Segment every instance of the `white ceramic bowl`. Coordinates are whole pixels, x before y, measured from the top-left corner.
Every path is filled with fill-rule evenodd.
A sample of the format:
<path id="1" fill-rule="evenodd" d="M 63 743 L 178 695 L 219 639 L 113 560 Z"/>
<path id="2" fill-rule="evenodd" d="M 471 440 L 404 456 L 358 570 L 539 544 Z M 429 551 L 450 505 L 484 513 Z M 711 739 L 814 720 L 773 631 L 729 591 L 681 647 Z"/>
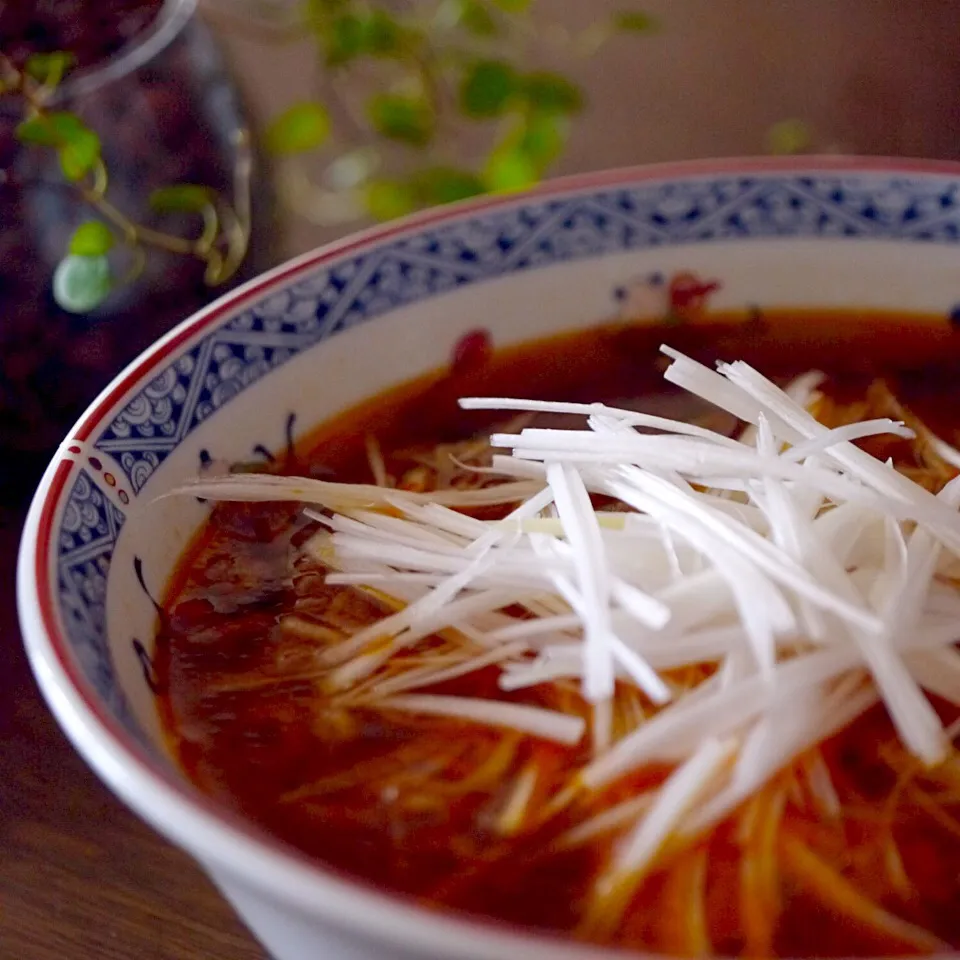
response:
<path id="1" fill-rule="evenodd" d="M 373 393 L 444 364 L 462 335 L 483 327 L 500 347 L 622 315 L 661 316 L 667 305 L 670 277 L 685 271 L 719 283 L 710 306 L 865 307 L 937 312 L 950 324 L 960 297 L 960 165 L 831 158 L 696 163 L 597 175 L 555 183 L 531 194 L 464 204 L 375 230 L 298 259 L 225 297 L 160 340 L 108 386 L 67 437 L 43 478 L 24 529 L 18 577 L 19 612 L 30 659 L 47 701 L 76 747 L 110 787 L 145 819 L 198 860 L 276 960 L 437 958 L 583 960 L 615 954 L 427 911 L 321 868 L 221 810 L 186 782 L 163 748 L 151 688 L 150 653 L 155 622 L 154 603 L 185 544 L 206 514 L 202 504 L 181 498 L 146 509 L 150 500 L 196 472 L 202 458 L 249 460 L 255 445 L 281 450 L 290 413 L 299 433 Z"/>

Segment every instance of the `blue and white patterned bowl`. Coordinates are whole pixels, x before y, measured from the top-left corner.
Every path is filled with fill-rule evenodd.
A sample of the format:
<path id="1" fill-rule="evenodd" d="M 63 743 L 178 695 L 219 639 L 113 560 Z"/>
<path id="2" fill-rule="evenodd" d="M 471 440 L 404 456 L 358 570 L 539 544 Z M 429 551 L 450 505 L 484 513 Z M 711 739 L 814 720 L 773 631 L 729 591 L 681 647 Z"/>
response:
<path id="1" fill-rule="evenodd" d="M 298 432 L 387 387 L 443 365 L 462 338 L 480 328 L 500 346 L 590 324 L 622 313 L 662 315 L 672 292 L 680 309 L 709 294 L 712 306 L 866 307 L 938 312 L 950 324 L 960 299 L 960 165 L 831 158 L 718 162 L 647 168 L 559 182 L 530 194 L 459 205 L 361 235 L 298 259 L 227 296 L 165 336 L 114 381 L 79 421 L 48 468 L 29 514 L 20 554 L 17 599 L 27 648 L 44 695 L 74 744 L 112 789 L 156 828 L 196 857 L 277 960 L 407 957 L 579 960 L 611 954 L 430 912 L 325 871 L 218 808 L 187 784 L 165 751 L 153 705 L 151 651 L 156 597 L 207 508 L 191 500 L 149 501 L 191 475 L 210 458 L 236 461 L 283 447 L 293 420 Z M 699 287 L 689 276 L 719 280 Z M 683 274 L 685 287 L 663 280 Z"/>

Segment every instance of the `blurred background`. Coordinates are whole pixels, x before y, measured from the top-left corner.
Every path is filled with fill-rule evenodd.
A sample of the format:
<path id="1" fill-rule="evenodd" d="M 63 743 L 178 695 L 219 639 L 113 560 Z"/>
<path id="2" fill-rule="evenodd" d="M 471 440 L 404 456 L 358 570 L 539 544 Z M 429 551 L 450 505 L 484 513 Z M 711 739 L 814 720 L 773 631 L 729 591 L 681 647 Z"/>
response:
<path id="1" fill-rule="evenodd" d="M 624 10 L 649 13 L 653 29 L 607 43 L 595 57 L 561 59 L 561 68 L 585 90 L 585 107 L 572 131 L 566 151 L 548 171 L 552 175 L 641 163 L 768 152 L 771 127 L 786 120 L 799 120 L 808 128 L 803 150 L 946 158 L 960 157 L 960 60 L 953 45 L 960 8 L 954 0 L 843 0 L 652 0 L 636 3 L 613 0 L 536 0 L 527 12 L 537 25 L 557 25 L 575 32 Z M 306 91 L 317 62 L 316 43 L 307 35 L 280 49 L 243 27 L 243 18 L 268 23 L 268 9 L 294 11 L 298 4 L 277 0 L 276 4 L 223 0 L 209 0 L 202 7 L 221 40 L 253 116 L 262 124 Z M 301 252 L 330 235 L 297 217 L 286 216 L 283 234 L 284 252 Z"/>
<path id="2" fill-rule="evenodd" d="M 22 503 L 68 426 L 109 379 L 157 336 L 229 287 L 286 258 L 373 222 L 481 193 L 515 190 L 556 175 L 639 163 L 744 154 L 835 152 L 954 158 L 960 143 L 960 114 L 956 102 L 960 65 L 953 43 L 958 7 L 952 0 L 543 0 L 0 0 L 0 450 L 0 503 Z"/>

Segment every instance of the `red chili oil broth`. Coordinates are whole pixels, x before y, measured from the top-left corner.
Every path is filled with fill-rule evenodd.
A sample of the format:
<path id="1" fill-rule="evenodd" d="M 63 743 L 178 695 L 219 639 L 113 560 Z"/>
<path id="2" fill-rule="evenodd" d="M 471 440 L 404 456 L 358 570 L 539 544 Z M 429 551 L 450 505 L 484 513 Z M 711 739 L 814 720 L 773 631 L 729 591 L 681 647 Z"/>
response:
<path id="1" fill-rule="evenodd" d="M 184 770 L 200 788 L 321 863 L 432 905 L 544 930 L 573 933 L 593 880 L 610 852 L 610 836 L 572 850 L 556 850 L 555 841 L 574 821 L 564 812 L 512 838 L 493 837 L 486 828 L 499 784 L 452 794 L 444 807 L 397 811 L 363 784 L 290 801 L 289 795 L 322 778 L 370 769 L 423 745 L 422 765 L 439 751 L 463 749 L 443 770 L 452 780 L 471 771 L 471 749 L 492 751 L 503 732 L 458 721 L 353 711 L 346 721 L 318 710 L 316 685 L 306 680 L 220 693 L 215 688 L 238 678 L 261 676 L 286 656 L 304 655 L 278 635 L 277 620 L 321 581 L 290 581 L 288 546 L 300 508 L 284 504 L 221 504 L 184 554 L 167 591 L 155 655 L 163 723 Z M 944 317 L 861 311 L 771 312 L 760 316 L 717 314 L 681 326 L 612 324 L 492 353 L 482 365 L 463 372 L 438 371 L 374 397 L 315 429 L 284 461 L 284 472 L 371 483 L 364 437 L 376 436 L 389 469 L 397 466 L 394 452 L 420 444 L 456 442 L 491 428 L 491 414 L 459 411 L 457 398 L 473 394 L 581 401 L 649 400 L 654 406 L 680 394 L 663 381 L 659 345 L 664 341 L 703 362 L 742 359 L 781 381 L 814 368 L 828 374 L 826 391 L 839 402 L 855 400 L 880 376 L 898 398 L 949 443 L 960 439 L 957 385 L 960 381 L 960 335 Z M 873 892 L 880 906 L 960 947 L 960 835 L 909 802 L 898 809 L 894 830 L 914 894 L 899 898 L 881 881 Z M 790 828 L 839 858 L 859 856 L 876 830 L 868 814 L 887 798 L 897 778 L 878 756 L 878 745 L 895 737 L 882 707 L 875 707 L 822 748 L 848 814 L 828 837 L 821 824 L 793 813 Z M 873 955 L 910 952 L 903 944 L 832 913 L 786 872 L 782 875 L 782 906 L 769 951 L 782 956 Z M 714 953 L 734 956 L 747 948 L 738 908 L 739 845 L 729 823 L 702 841 L 709 862 L 704 910 Z M 613 942 L 641 949 L 679 953 L 675 921 L 662 901 L 668 875 L 659 870 L 643 884 Z M 509 772 L 536 761 L 542 804 L 563 785 L 565 770 L 585 759 L 587 746 L 566 748 L 523 737 Z M 433 693 L 493 696 L 498 672 L 493 668 L 429 689 Z M 662 780 L 668 769 L 648 769 L 606 788 L 599 806 L 610 805 Z M 537 687 L 498 697 L 546 706 Z M 954 720 L 957 711 L 938 702 L 945 720 Z"/>

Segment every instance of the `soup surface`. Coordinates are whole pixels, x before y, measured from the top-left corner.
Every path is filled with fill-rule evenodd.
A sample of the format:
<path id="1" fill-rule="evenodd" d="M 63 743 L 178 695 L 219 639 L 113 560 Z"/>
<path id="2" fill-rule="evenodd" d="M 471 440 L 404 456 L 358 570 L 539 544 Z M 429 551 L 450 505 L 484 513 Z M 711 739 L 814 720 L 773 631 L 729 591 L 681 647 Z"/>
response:
<path id="1" fill-rule="evenodd" d="M 615 849 L 645 811 L 645 795 L 672 774 L 669 762 L 649 763 L 587 794 L 571 791 L 571 777 L 591 758 L 591 738 L 569 745 L 464 719 L 369 708 L 322 652 L 389 613 L 390 601 L 375 591 L 327 583 L 325 565 L 302 547 L 322 528 L 295 503 L 220 503 L 182 562 L 167 593 L 155 655 L 164 722 L 184 768 L 201 788 L 297 849 L 343 872 L 433 905 L 596 941 L 678 954 L 825 956 L 925 953 L 960 944 L 960 762 L 955 755 L 929 770 L 906 755 L 882 703 L 868 709 L 837 733 L 799 756 L 693 843 L 664 848 L 642 880 L 617 899 L 598 895 L 597 885 Z M 740 358 L 781 383 L 815 368 L 827 374 L 816 413 L 829 427 L 871 416 L 901 416 L 900 403 L 949 444 L 960 442 L 960 335 L 941 317 L 819 312 L 753 317 L 715 315 L 681 327 L 613 325 L 522 347 L 403 386 L 329 422 L 270 468 L 278 472 L 421 491 L 443 488 L 474 489 L 502 481 L 468 468 L 489 462 L 488 432 L 513 416 L 458 409 L 461 396 L 514 396 L 616 404 L 701 424 L 734 436 L 736 420 L 665 383 L 657 350 L 663 340 L 701 362 Z M 416 690 L 431 695 L 481 697 L 571 713 L 595 722 L 576 682 L 560 680 L 506 692 L 498 688 L 499 667 L 493 665 Z M 958 472 L 947 463 L 923 461 L 912 442 L 881 436 L 862 444 L 935 492 Z M 653 707 L 639 690 L 619 680 L 609 734 L 615 741 L 641 724 Z M 408 654 L 441 669 L 450 641 L 443 634 L 424 637 Z M 510 508 L 499 505 L 464 510 L 483 521 L 503 517 Z M 957 720 L 958 710 L 943 699 L 932 700 L 945 725 Z M 670 680 L 681 691 L 705 679 L 675 671 Z M 562 416 L 541 415 L 523 425 L 567 426 Z M 403 668 L 401 655 L 384 675 L 388 679 Z"/>

